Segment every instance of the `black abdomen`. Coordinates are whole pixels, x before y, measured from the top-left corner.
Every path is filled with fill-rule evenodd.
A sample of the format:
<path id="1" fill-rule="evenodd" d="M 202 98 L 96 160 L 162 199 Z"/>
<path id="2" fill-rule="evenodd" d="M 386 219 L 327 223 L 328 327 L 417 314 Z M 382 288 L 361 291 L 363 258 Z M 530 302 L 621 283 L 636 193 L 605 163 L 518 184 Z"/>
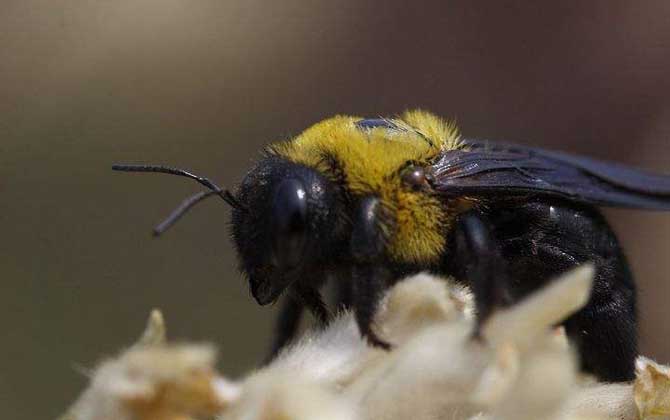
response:
<path id="1" fill-rule="evenodd" d="M 561 200 L 549 200 L 543 198 L 521 200 L 513 200 L 490 202 L 484 210 L 477 211 L 488 226 L 494 251 L 501 257 L 498 272 L 504 282 L 506 295 L 511 302 L 516 301 L 547 283 L 560 274 L 582 263 L 593 262 L 596 267 L 596 277 L 591 297 L 587 306 L 564 322 L 567 334 L 579 350 L 583 370 L 594 374 L 603 381 L 625 381 L 634 378 L 634 360 L 637 355 L 636 300 L 635 286 L 626 259 L 614 234 L 607 222 L 597 209 Z M 457 253 L 447 264 L 447 269 L 456 276 L 472 282 Z"/>

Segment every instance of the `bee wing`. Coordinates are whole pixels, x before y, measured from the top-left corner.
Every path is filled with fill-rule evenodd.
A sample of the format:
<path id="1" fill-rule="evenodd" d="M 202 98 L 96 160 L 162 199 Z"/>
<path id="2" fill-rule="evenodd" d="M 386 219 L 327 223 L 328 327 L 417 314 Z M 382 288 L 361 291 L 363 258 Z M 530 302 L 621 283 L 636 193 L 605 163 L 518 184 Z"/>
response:
<path id="1" fill-rule="evenodd" d="M 564 197 L 574 201 L 598 205 L 659 210 L 670 210 L 670 176 L 650 173 L 623 165 L 552 151 L 510 144 L 471 140 L 464 140 L 467 150 L 454 150 L 445 152 L 427 171 L 428 178 L 435 190 L 446 195 L 491 196 L 507 196 L 532 194 Z"/>

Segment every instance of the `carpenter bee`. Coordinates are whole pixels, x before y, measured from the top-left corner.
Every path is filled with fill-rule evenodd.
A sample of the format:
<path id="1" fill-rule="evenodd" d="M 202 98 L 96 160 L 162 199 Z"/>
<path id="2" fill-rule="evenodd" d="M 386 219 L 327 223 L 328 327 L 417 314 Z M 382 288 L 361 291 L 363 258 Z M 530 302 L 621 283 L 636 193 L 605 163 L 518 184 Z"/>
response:
<path id="1" fill-rule="evenodd" d="M 410 111 L 396 118 L 367 119 L 340 115 L 318 123 L 293 139 L 268 146 L 259 162 L 248 173 L 234 193 L 220 187 L 208 179 L 183 170 L 161 166 L 114 165 L 114 170 L 165 173 L 189 177 L 208 188 L 185 200 L 154 232 L 161 234 L 195 204 L 210 196 L 219 196 L 232 207 L 232 237 L 238 252 L 241 271 L 248 277 L 252 295 L 261 306 L 272 303 L 285 293 L 273 344 L 274 354 L 295 335 L 304 308 L 326 323 L 329 313 L 319 291 L 324 280 L 332 278 L 338 291 L 337 303 L 353 310 L 360 332 L 371 345 L 389 349 L 389 343 L 376 333 L 371 322 L 384 289 L 409 274 L 424 271 L 451 276 L 471 286 L 474 291 L 479 324 L 498 306 L 513 303 L 544 284 L 545 280 L 587 261 L 596 265 L 595 285 L 588 305 L 562 323 L 579 352 L 582 368 L 605 381 L 626 381 L 633 377 L 637 345 L 635 284 L 618 241 L 597 206 L 613 206 L 670 211 L 670 177 L 651 174 L 616 164 L 529 147 L 461 138 L 454 125 L 424 111 Z"/>

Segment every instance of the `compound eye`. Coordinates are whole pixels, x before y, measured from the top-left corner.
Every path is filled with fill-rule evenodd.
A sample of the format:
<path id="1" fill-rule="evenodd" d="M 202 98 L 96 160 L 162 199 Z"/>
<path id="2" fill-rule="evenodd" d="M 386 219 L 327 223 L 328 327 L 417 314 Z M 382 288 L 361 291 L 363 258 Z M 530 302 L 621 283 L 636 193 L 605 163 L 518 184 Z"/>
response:
<path id="1" fill-rule="evenodd" d="M 282 181 L 275 191 L 273 206 L 273 251 L 275 263 L 279 268 L 285 269 L 297 266 L 303 258 L 307 239 L 307 200 L 306 189 L 301 181 L 291 178 Z"/>
<path id="2" fill-rule="evenodd" d="M 423 167 L 413 165 L 406 168 L 401 175 L 403 183 L 410 188 L 415 191 L 421 190 L 425 186 L 427 182 L 424 169 Z"/>

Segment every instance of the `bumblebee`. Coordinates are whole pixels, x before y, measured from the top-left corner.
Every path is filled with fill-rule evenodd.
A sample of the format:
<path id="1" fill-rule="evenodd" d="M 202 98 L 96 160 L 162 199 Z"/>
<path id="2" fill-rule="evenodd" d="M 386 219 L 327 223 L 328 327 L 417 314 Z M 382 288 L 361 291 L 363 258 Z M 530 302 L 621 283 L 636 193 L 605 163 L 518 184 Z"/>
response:
<path id="1" fill-rule="evenodd" d="M 539 287 L 554 276 L 584 262 L 594 262 L 597 275 L 588 305 L 562 323 L 579 353 L 582 369 L 605 381 L 624 381 L 632 379 L 637 352 L 636 289 L 629 267 L 615 234 L 597 208 L 601 205 L 670 211 L 670 178 L 588 158 L 522 146 L 461 138 L 454 125 L 424 111 L 411 111 L 395 118 L 367 119 L 341 115 L 322 121 L 290 140 L 270 145 L 233 194 L 205 178 L 180 169 L 149 165 L 114 165 L 114 170 L 168 173 L 192 178 L 208 188 L 185 200 L 154 232 L 160 235 L 190 208 L 207 197 L 218 196 L 232 206 L 232 237 L 238 252 L 240 267 L 248 279 L 252 295 L 260 305 L 268 305 L 284 295 L 271 353 L 277 353 L 295 334 L 305 308 L 324 324 L 330 316 L 319 290 L 328 278 L 336 284 L 336 304 L 352 309 L 360 332 L 374 347 L 391 347 L 375 330 L 371 322 L 383 291 L 403 277 L 421 270 L 456 278 L 474 290 L 479 325 L 497 307 L 512 304 Z"/>

